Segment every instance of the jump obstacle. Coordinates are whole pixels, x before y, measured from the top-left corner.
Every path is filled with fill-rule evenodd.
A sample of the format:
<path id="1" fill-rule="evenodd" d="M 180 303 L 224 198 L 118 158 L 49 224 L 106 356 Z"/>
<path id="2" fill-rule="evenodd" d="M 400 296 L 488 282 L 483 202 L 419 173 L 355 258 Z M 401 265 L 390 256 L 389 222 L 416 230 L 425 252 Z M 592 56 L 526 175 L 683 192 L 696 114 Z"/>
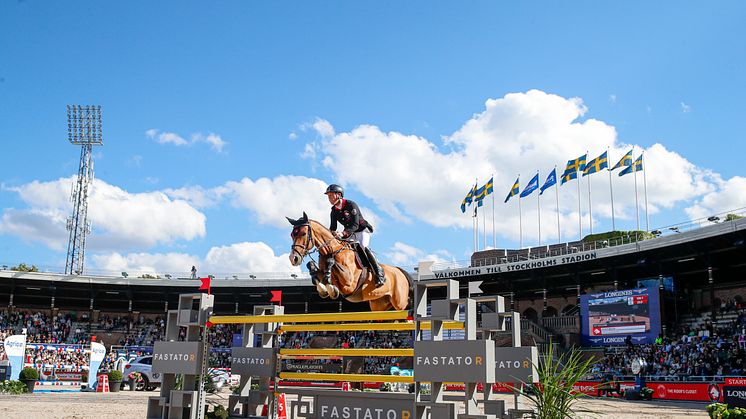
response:
<path id="1" fill-rule="evenodd" d="M 535 367 L 538 360 L 537 347 L 521 347 L 520 327 L 511 328 L 513 347 L 495 347 L 495 334 L 507 331 L 506 320 L 520 325 L 519 313 L 506 312 L 502 296 L 485 296 L 460 299 L 458 282 L 454 280 L 415 281 L 414 317 L 405 311 L 304 314 L 285 314 L 283 306 L 267 305 L 255 306 L 252 316 L 212 316 L 213 296 L 204 294 L 186 294 L 181 296 L 178 310 L 169 311 L 165 342 L 157 342 L 154 349 L 153 371 L 164 374 L 160 397 L 149 398 L 147 415 L 148 419 L 186 417 L 197 419 L 204 417 L 204 391 L 174 390 L 175 374 L 185 374 L 183 388 L 195 388 L 195 376 L 206 371 L 207 344 L 199 335 L 208 319 L 213 324 L 242 324 L 242 346 L 231 348 L 232 373 L 241 375 L 238 394 L 229 396 L 229 414 L 237 418 L 277 418 L 279 380 L 411 383 L 415 386 L 413 394 L 386 392 L 343 392 L 338 390 L 283 388 L 281 392 L 297 395 L 297 400 L 289 402 L 287 414 L 290 419 L 373 418 L 400 419 L 501 419 L 505 412 L 504 401 L 494 399 L 491 384 L 497 382 L 537 382 Z M 339 331 L 343 330 L 411 330 L 414 334 L 414 348 L 389 349 L 365 348 L 321 349 L 280 349 L 278 343 L 280 333 L 300 331 Z M 299 357 L 413 357 L 414 376 L 281 371 L 281 360 Z M 446 383 L 464 383 L 464 396 L 456 398 L 444 395 Z M 428 316 L 428 290 L 435 287 L 446 288 L 446 299 L 429 301 L 431 312 Z M 444 340 L 444 330 L 464 330 L 464 339 Z M 180 325 L 187 327 L 187 342 L 176 342 Z M 477 324 L 477 303 L 484 306 L 481 324 Z M 430 383 L 431 395 L 422 394 L 421 385 Z M 477 397 L 477 383 L 484 383 L 481 401 Z M 514 367 L 497 369 L 495 360 L 508 361 L 499 363 Z M 458 403 L 465 404 L 465 413 L 458 414 Z M 269 405 L 268 415 L 261 416 L 262 407 Z M 253 384 L 258 384 L 258 389 L 251 390 Z M 424 331 L 430 331 L 428 340 Z"/>

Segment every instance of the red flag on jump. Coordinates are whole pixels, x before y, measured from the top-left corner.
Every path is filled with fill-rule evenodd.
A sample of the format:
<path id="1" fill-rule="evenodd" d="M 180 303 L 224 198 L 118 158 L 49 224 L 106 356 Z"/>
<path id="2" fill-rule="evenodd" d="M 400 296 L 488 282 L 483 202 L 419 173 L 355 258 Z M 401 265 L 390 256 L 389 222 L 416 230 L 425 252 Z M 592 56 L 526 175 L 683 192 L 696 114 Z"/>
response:
<path id="1" fill-rule="evenodd" d="M 199 288 L 199 290 L 207 290 L 208 296 L 210 293 L 211 280 L 210 276 L 205 278 L 200 278 L 201 284 Z"/>
<path id="2" fill-rule="evenodd" d="M 281 303 L 282 295 L 282 291 L 280 290 L 272 290 L 271 293 L 271 297 L 270 302 L 276 302 L 280 305 L 282 305 Z"/>

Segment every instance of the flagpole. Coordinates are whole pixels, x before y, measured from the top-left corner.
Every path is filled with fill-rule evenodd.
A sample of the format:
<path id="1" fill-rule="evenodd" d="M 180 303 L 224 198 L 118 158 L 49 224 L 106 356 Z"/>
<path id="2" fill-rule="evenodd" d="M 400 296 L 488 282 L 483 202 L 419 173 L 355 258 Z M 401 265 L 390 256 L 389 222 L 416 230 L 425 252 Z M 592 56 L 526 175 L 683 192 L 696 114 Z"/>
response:
<path id="1" fill-rule="evenodd" d="M 487 239 L 486 220 L 486 211 L 483 211 L 483 235 L 484 233 L 483 249 L 486 250 L 487 248 Z"/>
<path id="2" fill-rule="evenodd" d="M 476 195 L 472 199 L 475 206 L 474 210 L 473 221 L 473 227 L 474 231 L 473 235 L 475 252 L 479 251 L 478 250 L 478 225 L 477 212 L 477 208 Z M 475 192 L 478 184 L 478 178 L 475 178 L 475 184 L 473 189 Z"/>
<path id="3" fill-rule="evenodd" d="M 637 183 L 637 172 L 635 169 L 634 164 L 634 160 L 632 164 L 632 165 L 634 180 L 635 197 L 636 211 L 637 227 L 637 231 L 640 231 L 639 208 L 638 200 Z"/>
<path id="4" fill-rule="evenodd" d="M 613 193 L 612 178 L 612 174 L 611 165 L 607 163 L 607 170 L 609 174 L 609 181 L 611 201 L 612 225 L 612 231 L 616 231 L 615 226 L 615 221 L 614 200 Z M 610 151 L 607 147 L 607 162 L 613 162 L 610 156 Z"/>
<path id="5" fill-rule="evenodd" d="M 643 174 L 644 189 L 645 199 L 645 203 L 646 225 L 646 231 L 650 232 L 649 225 L 648 204 L 647 192 L 646 179 L 646 172 L 644 168 L 644 150 L 641 156 L 641 162 Z"/>
<path id="6" fill-rule="evenodd" d="M 589 230 L 591 235 L 593 234 L 592 223 L 593 222 L 592 211 L 591 189 L 590 177 L 589 175 L 588 180 L 588 185 L 589 197 L 588 201 L 589 207 Z"/>
<path id="7" fill-rule="evenodd" d="M 559 182 L 555 181 L 556 203 L 557 224 L 558 232 L 558 244 L 561 243 L 561 239 L 560 220 L 559 203 L 558 196 Z M 555 179 L 556 177 L 556 165 L 555 167 Z"/>
<path id="8" fill-rule="evenodd" d="M 578 191 L 578 210 L 579 236 L 579 240 L 582 240 L 582 222 L 581 201 L 580 179 L 580 178 L 576 171 L 576 177 L 578 181 L 577 187 Z"/>
<path id="9" fill-rule="evenodd" d="M 493 243 L 493 248 L 496 249 L 496 244 L 495 223 L 495 195 L 493 191 L 492 198 L 492 223 Z M 494 173 L 491 178 L 492 178 L 494 183 Z"/>
<path id="10" fill-rule="evenodd" d="M 520 193 L 518 194 L 519 204 L 519 249 L 523 249 L 522 240 L 522 215 L 521 200 Z M 518 175 L 518 180 L 520 186 L 520 175 Z"/>
<path id="11" fill-rule="evenodd" d="M 541 246 L 541 241 L 542 243 L 541 236 L 541 218 L 540 197 L 541 193 L 537 193 L 537 200 L 538 220 L 538 232 L 539 246 Z M 538 176 L 538 171 L 537 174 Z"/>

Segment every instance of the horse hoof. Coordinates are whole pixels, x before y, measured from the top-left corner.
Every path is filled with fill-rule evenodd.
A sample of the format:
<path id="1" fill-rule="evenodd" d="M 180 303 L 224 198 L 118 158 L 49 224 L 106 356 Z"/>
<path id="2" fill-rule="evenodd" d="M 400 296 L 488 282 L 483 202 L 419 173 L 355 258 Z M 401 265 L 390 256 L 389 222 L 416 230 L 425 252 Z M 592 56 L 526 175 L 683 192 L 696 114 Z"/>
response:
<path id="1" fill-rule="evenodd" d="M 327 291 L 325 286 L 319 282 L 317 282 L 316 285 L 317 291 L 319 295 L 323 298 L 327 298 L 329 297 L 329 293 Z"/>
<path id="2" fill-rule="evenodd" d="M 339 291 L 337 287 L 331 284 L 328 284 L 327 286 L 327 290 L 329 297 L 333 299 L 337 299 L 339 296 Z"/>

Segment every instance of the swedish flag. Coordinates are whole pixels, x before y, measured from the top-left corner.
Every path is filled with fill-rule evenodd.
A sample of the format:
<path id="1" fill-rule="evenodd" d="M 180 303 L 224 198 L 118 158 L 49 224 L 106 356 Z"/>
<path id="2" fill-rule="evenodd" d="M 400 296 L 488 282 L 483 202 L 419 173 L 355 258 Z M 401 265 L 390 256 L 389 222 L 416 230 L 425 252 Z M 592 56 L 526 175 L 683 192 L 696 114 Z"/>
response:
<path id="1" fill-rule="evenodd" d="M 505 199 L 504 203 L 507 203 L 511 197 L 512 197 L 519 194 L 519 180 L 520 178 L 518 177 L 515 182 L 513 186 L 511 188 L 509 193 Z"/>
<path id="2" fill-rule="evenodd" d="M 623 176 L 627 174 L 643 170 L 643 155 L 640 155 L 640 157 L 634 161 L 634 163 L 627 167 L 619 173 L 619 176 Z"/>
<path id="3" fill-rule="evenodd" d="M 475 189 L 476 191 L 476 183 L 470 190 L 466 196 L 463 200 L 461 204 L 461 209 L 462 213 L 465 213 L 466 207 L 466 206 L 471 204 L 473 200 Z"/>
<path id="4" fill-rule="evenodd" d="M 587 154 L 574 159 L 568 161 L 566 168 L 564 172 L 561 177 L 561 184 L 563 184 L 570 180 L 577 178 L 577 172 L 585 170 Z"/>
<path id="5" fill-rule="evenodd" d="M 597 172 L 603 169 L 608 167 L 607 151 L 603 153 L 603 154 L 596 158 L 595 158 L 588 163 L 583 171 L 583 176 L 589 175 Z"/>
<path id="6" fill-rule="evenodd" d="M 491 178 L 487 183 L 475 191 L 474 198 L 474 200 L 480 202 L 487 196 L 493 192 L 493 178 Z"/>
<path id="7" fill-rule="evenodd" d="M 612 171 L 618 168 L 625 167 L 632 165 L 633 159 L 633 150 L 631 150 L 625 154 L 618 162 L 616 165 L 611 168 Z"/>

